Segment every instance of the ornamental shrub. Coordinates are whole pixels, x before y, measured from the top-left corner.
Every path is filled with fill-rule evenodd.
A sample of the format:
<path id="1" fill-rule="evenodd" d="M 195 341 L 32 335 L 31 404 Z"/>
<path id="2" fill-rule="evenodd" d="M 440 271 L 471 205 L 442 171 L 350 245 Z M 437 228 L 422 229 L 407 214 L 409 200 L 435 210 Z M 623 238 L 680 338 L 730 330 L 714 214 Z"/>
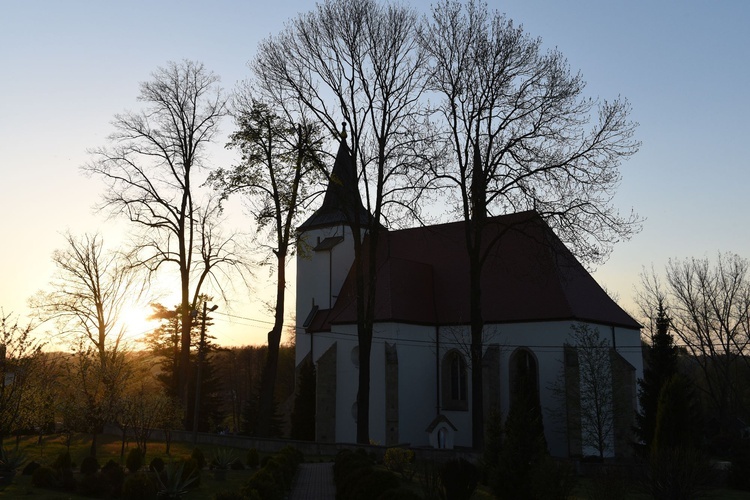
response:
<path id="1" fill-rule="evenodd" d="M 476 489 L 479 479 L 479 471 L 476 465 L 462 458 L 447 461 L 440 469 L 440 476 L 447 500 L 469 500 Z"/>
<path id="2" fill-rule="evenodd" d="M 139 471 L 143 465 L 144 458 L 139 448 L 132 448 L 129 452 L 126 458 L 126 466 L 128 470 L 132 473 Z"/>
<path id="3" fill-rule="evenodd" d="M 202 450 L 198 448 L 194 448 L 190 457 L 195 460 L 198 468 L 202 470 L 206 465 L 206 459 L 204 454 Z"/>
<path id="4" fill-rule="evenodd" d="M 156 500 L 157 496 L 157 486 L 149 474 L 142 472 L 132 474 L 128 475 L 123 484 L 120 498 L 123 500 Z"/>
<path id="5" fill-rule="evenodd" d="M 149 470 L 153 472 L 160 473 L 164 470 L 165 464 L 163 460 L 159 457 L 154 457 L 151 461 L 149 465 Z"/>
<path id="6" fill-rule="evenodd" d="M 64 470 L 72 470 L 73 465 L 70 453 L 66 451 L 59 454 L 53 462 L 51 467 L 54 469 L 59 471 Z"/>
<path id="7" fill-rule="evenodd" d="M 259 464 L 259 455 L 257 449 L 253 448 L 247 452 L 246 460 L 248 467 L 253 468 L 257 468 Z"/>
<path id="8" fill-rule="evenodd" d="M 32 480 L 33 485 L 41 488 L 52 489 L 57 489 L 61 488 L 62 484 L 54 469 L 46 466 L 42 466 L 33 471 Z"/>
<path id="9" fill-rule="evenodd" d="M 94 475 L 99 469 L 99 464 L 96 458 L 91 456 L 87 456 L 82 460 L 80 468 L 80 472 L 84 475 Z"/>
<path id="10" fill-rule="evenodd" d="M 399 474 L 406 479 L 411 480 L 416 472 L 414 466 L 415 454 L 413 450 L 402 448 L 397 448 L 393 447 L 386 450 L 383 461 L 384 464 L 388 470 Z"/>

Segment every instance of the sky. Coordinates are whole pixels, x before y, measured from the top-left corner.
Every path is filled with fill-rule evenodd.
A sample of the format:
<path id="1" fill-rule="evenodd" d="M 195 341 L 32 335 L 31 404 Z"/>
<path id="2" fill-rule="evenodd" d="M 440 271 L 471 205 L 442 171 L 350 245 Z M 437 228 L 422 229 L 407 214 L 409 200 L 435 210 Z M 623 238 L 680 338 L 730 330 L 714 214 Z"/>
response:
<path id="1" fill-rule="evenodd" d="M 169 0 L 114 2 L 65 0 L 0 0 L 0 309 L 24 322 L 30 313 L 26 302 L 35 292 L 46 288 L 54 271 L 51 252 L 64 247 L 63 231 L 79 234 L 101 231 L 109 248 L 122 244 L 129 228 L 123 221 L 109 220 L 93 209 L 104 191 L 102 181 L 84 177 L 79 170 L 89 159 L 87 150 L 105 145 L 115 113 L 138 109 L 138 85 L 168 61 L 196 60 L 221 77 L 223 89 L 230 91 L 250 74 L 246 63 L 253 58 L 259 41 L 283 29 L 285 22 L 314 7 L 314 2 L 279 0 L 274 2 Z M 594 276 L 630 312 L 642 269 L 653 267 L 662 272 L 669 259 L 715 258 L 718 252 L 733 252 L 750 259 L 747 191 L 750 184 L 750 29 L 750 3 L 745 0 L 697 1 L 509 0 L 489 3 L 550 48 L 558 48 L 587 83 L 585 95 L 602 99 L 627 98 L 632 106 L 631 118 L 639 123 L 637 139 L 643 142 L 639 152 L 621 166 L 622 182 L 614 202 L 622 212 L 633 210 L 645 219 L 641 233 L 616 245 L 609 260 L 595 271 Z M 250 291 L 236 285 L 229 304 L 219 302 L 214 333 L 223 345 L 263 344 L 273 316 L 260 305 L 273 288 L 267 272 L 260 270 Z M 233 126 L 227 119 L 211 156 L 213 166 L 230 167 L 235 158 L 222 147 Z M 237 208 L 230 219 L 235 228 L 250 228 L 250 222 Z M 428 13 L 430 1 L 404 1 L 421 12 Z M 52 327 L 41 325 L 40 332 L 52 331 Z"/>

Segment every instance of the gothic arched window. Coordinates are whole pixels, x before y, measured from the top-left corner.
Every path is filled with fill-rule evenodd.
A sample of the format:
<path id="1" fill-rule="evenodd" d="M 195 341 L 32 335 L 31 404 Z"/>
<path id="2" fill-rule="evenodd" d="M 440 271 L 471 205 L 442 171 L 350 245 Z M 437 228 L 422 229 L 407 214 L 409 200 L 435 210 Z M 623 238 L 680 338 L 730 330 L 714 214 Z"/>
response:
<path id="1" fill-rule="evenodd" d="M 442 383 L 442 407 L 447 410 L 468 411 L 468 404 L 467 365 L 463 356 L 458 350 L 451 350 L 443 357 L 441 369 Z"/>

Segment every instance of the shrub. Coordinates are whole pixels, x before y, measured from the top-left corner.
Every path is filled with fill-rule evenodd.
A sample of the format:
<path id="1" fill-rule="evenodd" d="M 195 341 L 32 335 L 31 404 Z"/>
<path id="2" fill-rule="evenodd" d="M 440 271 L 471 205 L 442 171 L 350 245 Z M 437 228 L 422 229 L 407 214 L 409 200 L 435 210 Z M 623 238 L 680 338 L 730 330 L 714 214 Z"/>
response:
<path id="1" fill-rule="evenodd" d="M 64 470 L 72 470 L 73 466 L 71 456 L 69 452 L 66 451 L 59 454 L 53 462 L 51 467 L 54 469 L 59 471 Z"/>
<path id="2" fill-rule="evenodd" d="M 128 470 L 132 473 L 139 471 L 143 465 L 144 459 L 143 455 L 139 448 L 134 448 L 129 451 L 126 460 L 126 466 Z"/>
<path id="3" fill-rule="evenodd" d="M 77 488 L 77 483 L 72 468 L 65 468 L 57 471 L 57 476 L 59 480 L 61 485 L 61 489 L 68 491 L 75 491 Z"/>
<path id="4" fill-rule="evenodd" d="M 198 469 L 203 469 L 206 465 L 206 461 L 205 456 L 201 449 L 197 448 L 194 448 L 191 455 L 191 458 L 194 459 L 197 465 Z"/>
<path id="5" fill-rule="evenodd" d="M 262 468 L 253 474 L 241 491 L 245 496 L 251 496 L 254 490 L 258 496 L 264 500 L 283 500 L 283 489 L 276 482 L 272 474 L 264 468 Z"/>
<path id="6" fill-rule="evenodd" d="M 372 468 L 372 461 L 364 454 L 351 452 L 351 450 L 342 450 L 337 455 L 335 459 L 333 468 L 334 480 L 337 486 L 343 484 L 344 480 L 351 475 L 353 471 L 362 468 Z"/>
<path id="7" fill-rule="evenodd" d="M 296 471 L 297 466 L 304 461 L 304 454 L 299 450 L 289 445 L 288 445 L 280 450 L 279 454 L 286 457 L 290 462 Z"/>
<path id="8" fill-rule="evenodd" d="M 399 481 L 396 475 L 389 471 L 379 470 L 373 470 L 366 474 L 359 479 L 354 484 L 350 486 L 350 496 L 346 497 L 360 500 L 376 500 L 382 495 L 389 490 L 393 490 L 399 487 Z"/>
<path id="9" fill-rule="evenodd" d="M 119 496 L 125 476 L 123 468 L 113 460 L 109 460 L 101 469 L 101 475 L 110 488 L 112 495 L 116 497 Z"/>
<path id="10" fill-rule="evenodd" d="M 706 458 L 697 450 L 689 448 L 654 448 L 651 453 L 648 477 L 650 481 L 651 493 L 656 500 L 679 498 L 694 498 L 705 489 L 710 480 L 711 468 Z"/>
<path id="11" fill-rule="evenodd" d="M 479 471 L 476 465 L 462 458 L 447 461 L 440 469 L 440 476 L 446 496 L 446 500 L 466 500 L 470 499 L 478 484 L 479 478 Z"/>
<path id="12" fill-rule="evenodd" d="M 546 455 L 532 471 L 532 491 L 535 497 L 552 500 L 564 500 L 570 497 L 575 487 L 575 479 L 571 465 L 567 462 L 553 459 Z M 617 491 L 609 491 L 608 499 L 615 500 L 619 492 L 623 491 L 622 487 Z"/>
<path id="13" fill-rule="evenodd" d="M 249 498 L 240 492 L 236 491 L 225 491 L 223 492 L 215 493 L 211 500 L 246 500 Z"/>
<path id="14" fill-rule="evenodd" d="M 182 478 L 186 482 L 192 478 L 192 480 L 190 483 L 190 487 L 196 487 L 200 485 L 201 477 L 201 468 L 197 459 L 192 457 L 184 461 L 183 469 Z"/>
<path id="15" fill-rule="evenodd" d="M 143 472 L 139 472 L 128 476 L 125 480 L 122 486 L 121 498 L 124 500 L 155 500 L 157 497 L 157 486 L 149 475 Z"/>
<path id="16" fill-rule="evenodd" d="M 352 499 L 359 498 L 354 494 L 360 482 L 373 473 L 373 469 L 372 465 L 368 465 L 351 470 L 340 478 L 340 481 L 336 483 L 337 498 L 342 499 Z"/>
<path id="17" fill-rule="evenodd" d="M 414 462 L 415 454 L 413 450 L 402 448 L 388 448 L 385 453 L 383 462 L 388 470 L 399 474 L 406 479 L 411 480 L 415 473 Z"/>
<path id="18" fill-rule="evenodd" d="M 57 489 L 61 488 L 62 484 L 57 474 L 53 468 L 44 466 L 36 469 L 32 475 L 32 483 L 37 487 L 49 489 Z"/>
<path id="19" fill-rule="evenodd" d="M 95 474 L 99 469 L 99 463 L 95 457 L 87 456 L 82 460 L 80 468 L 80 472 L 85 475 L 91 475 Z"/>
<path id="20" fill-rule="evenodd" d="M 248 467 L 253 468 L 257 468 L 259 464 L 259 455 L 257 449 L 253 448 L 247 452 L 246 460 Z"/>
<path id="21" fill-rule="evenodd" d="M 244 470 L 245 468 L 240 459 L 235 459 L 232 463 L 230 467 L 233 470 Z"/>
<path id="22" fill-rule="evenodd" d="M 164 470 L 165 465 L 164 461 L 160 458 L 158 457 L 154 457 L 156 458 L 152 459 L 149 465 L 149 470 L 153 472 L 160 473 Z"/>
<path id="23" fill-rule="evenodd" d="M 94 473 L 83 476 L 78 483 L 77 490 L 81 496 L 100 498 L 106 495 L 109 489 L 109 486 L 101 475 Z"/>
<path id="24" fill-rule="evenodd" d="M 385 490 L 381 495 L 377 497 L 377 500 L 422 500 L 422 497 L 417 494 L 413 491 L 407 488 L 403 487 L 398 487 L 400 488 Z"/>
<path id="25" fill-rule="evenodd" d="M 26 465 L 22 471 L 22 475 L 32 475 L 35 470 L 41 467 L 41 466 L 42 465 L 37 462 L 33 461 Z"/>

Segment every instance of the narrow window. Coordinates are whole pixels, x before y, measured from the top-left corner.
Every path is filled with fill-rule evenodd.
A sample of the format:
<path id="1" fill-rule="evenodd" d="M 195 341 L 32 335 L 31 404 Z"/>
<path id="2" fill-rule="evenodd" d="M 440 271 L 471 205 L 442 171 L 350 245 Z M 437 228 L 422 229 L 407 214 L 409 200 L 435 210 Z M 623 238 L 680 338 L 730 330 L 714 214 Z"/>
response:
<path id="1" fill-rule="evenodd" d="M 455 350 L 451 350 L 443 358 L 441 374 L 442 378 L 442 405 L 444 409 L 464 411 L 468 410 L 467 391 L 467 365 L 461 353 Z"/>

